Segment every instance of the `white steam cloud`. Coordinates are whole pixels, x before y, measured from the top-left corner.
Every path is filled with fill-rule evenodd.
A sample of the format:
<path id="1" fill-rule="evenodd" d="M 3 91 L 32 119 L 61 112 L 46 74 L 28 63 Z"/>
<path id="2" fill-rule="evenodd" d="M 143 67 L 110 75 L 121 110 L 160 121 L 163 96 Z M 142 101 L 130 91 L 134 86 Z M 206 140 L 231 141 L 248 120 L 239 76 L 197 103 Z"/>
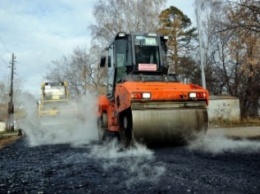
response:
<path id="1" fill-rule="evenodd" d="M 26 109 L 27 115 L 24 119 L 19 122 L 19 128 L 21 128 L 29 141 L 29 146 L 35 146 L 47 144 L 55 144 L 68 143 L 76 145 L 81 144 L 86 144 L 98 138 L 97 132 L 96 111 L 96 98 L 91 95 L 87 95 L 82 98 L 77 103 L 79 114 L 81 119 L 77 119 L 73 118 L 67 118 L 65 121 L 60 119 L 52 118 L 50 119 L 54 122 L 61 123 L 55 126 L 55 125 L 40 126 L 37 116 L 37 109 L 36 102 L 21 98 L 20 100 L 23 105 Z"/>
<path id="2" fill-rule="evenodd" d="M 92 147 L 89 157 L 94 157 L 99 159 L 103 159 L 102 165 L 103 171 L 108 171 L 111 169 L 116 168 L 120 171 L 124 172 L 127 178 L 128 177 L 125 181 L 127 188 L 131 188 L 140 183 L 145 182 L 149 182 L 156 183 L 159 179 L 165 172 L 165 168 L 162 164 L 158 165 L 150 165 L 155 159 L 152 151 L 148 149 L 144 146 L 140 144 L 136 144 L 135 148 L 123 149 L 121 147 L 117 140 L 109 142 L 105 142 L 106 145 L 96 145 Z"/>
<path id="3" fill-rule="evenodd" d="M 214 132 L 216 133 L 206 135 L 204 138 L 201 138 L 189 143 L 188 149 L 193 150 L 198 150 L 214 154 L 219 154 L 227 152 L 236 153 L 252 153 L 259 152 L 260 150 L 260 142 L 258 141 L 254 141 L 246 139 L 233 139 L 224 135 L 222 132 Z"/>
<path id="4" fill-rule="evenodd" d="M 118 170 L 123 172 L 127 178 L 125 181 L 126 188 L 132 188 L 141 183 L 148 182 L 155 184 L 165 173 L 166 169 L 163 163 L 155 163 L 155 157 L 153 152 L 142 145 L 137 144 L 135 148 L 123 149 L 117 140 L 115 140 L 108 142 L 103 142 L 103 144 L 88 144 L 89 154 L 77 154 L 72 156 L 68 156 L 63 160 L 66 162 L 83 162 L 89 158 L 97 160 L 104 172 L 108 172 L 112 169 L 116 168 Z M 74 123 L 66 124 L 58 128 L 52 127 L 48 128 L 39 126 L 36 115 L 37 111 L 36 101 L 26 99 L 28 98 L 19 99 L 28 112 L 26 118 L 19 122 L 19 126 L 24 131 L 25 135 L 29 141 L 29 145 L 36 146 L 46 144 L 55 144 L 68 143 L 74 146 L 82 146 L 98 139 L 97 131 L 96 104 L 97 97 L 91 95 L 87 95 L 78 102 L 79 111 L 81 119 Z M 220 133 L 216 133 L 214 134 L 207 134 L 204 138 L 200 138 L 190 143 L 187 148 L 190 150 L 197 150 L 215 154 L 220 154 L 226 152 L 260 152 L 260 142 L 245 140 L 234 140 L 227 137 Z"/>
<path id="5" fill-rule="evenodd" d="M 36 117 L 37 109 L 36 102 L 33 100 L 29 100 L 26 98 L 19 99 L 27 111 L 27 116 L 23 120 L 19 122 L 19 126 L 24 132 L 30 146 L 35 146 L 47 144 L 56 144 L 67 143 L 77 147 L 85 147 L 87 143 L 87 149 L 91 149 L 89 154 L 78 154 L 64 157 L 64 162 L 85 162 L 88 158 L 91 159 L 96 158 L 104 172 L 108 172 L 112 169 L 115 168 L 123 172 L 127 178 L 125 181 L 125 185 L 129 188 L 137 184 L 144 182 L 150 182 L 154 183 L 159 180 L 159 177 L 163 175 L 165 171 L 165 167 L 161 164 L 151 165 L 155 159 L 152 151 L 146 148 L 145 146 L 137 144 L 135 148 L 127 149 L 123 149 L 120 143 L 116 140 L 108 142 L 103 142 L 103 144 L 88 144 L 91 142 L 98 139 L 97 129 L 96 106 L 96 96 L 87 95 L 78 102 L 80 117 L 83 118 L 83 122 L 78 122 L 75 124 L 71 123 L 72 125 L 68 124 L 58 127 L 43 127 L 38 124 L 37 115 Z"/>

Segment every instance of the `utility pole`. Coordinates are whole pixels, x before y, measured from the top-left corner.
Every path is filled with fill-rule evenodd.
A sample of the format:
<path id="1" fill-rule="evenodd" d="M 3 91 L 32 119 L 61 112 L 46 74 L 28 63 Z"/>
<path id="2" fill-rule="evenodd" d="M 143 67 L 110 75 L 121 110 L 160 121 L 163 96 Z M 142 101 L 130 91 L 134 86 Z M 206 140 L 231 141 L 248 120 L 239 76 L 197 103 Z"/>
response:
<path id="1" fill-rule="evenodd" d="M 8 115 L 7 130 L 10 131 L 14 131 L 14 112 L 13 95 L 13 81 L 14 73 L 15 57 L 13 52 L 12 57 L 12 59 L 10 65 L 11 63 L 11 79 L 10 90 L 9 97 L 10 95 L 10 100 L 8 104 Z"/>
<path id="2" fill-rule="evenodd" d="M 200 27 L 200 20 L 198 10 L 198 6 L 200 5 L 200 1 L 198 0 L 196 0 L 195 3 L 196 3 L 195 8 L 197 25 L 199 37 L 199 43 L 200 57 L 201 75 L 202 83 L 202 87 L 206 89 L 205 73 L 204 66 L 204 61 L 202 47 L 202 35 Z"/>

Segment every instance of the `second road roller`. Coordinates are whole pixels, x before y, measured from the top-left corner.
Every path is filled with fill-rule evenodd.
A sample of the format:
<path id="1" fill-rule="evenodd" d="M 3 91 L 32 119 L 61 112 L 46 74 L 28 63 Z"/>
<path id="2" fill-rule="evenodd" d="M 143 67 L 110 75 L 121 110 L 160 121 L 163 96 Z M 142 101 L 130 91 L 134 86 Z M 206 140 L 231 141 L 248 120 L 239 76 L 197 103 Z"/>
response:
<path id="1" fill-rule="evenodd" d="M 59 127 L 57 128 L 71 126 L 75 127 L 75 123 L 77 123 L 78 111 L 76 104 L 71 101 L 69 96 L 68 83 L 65 81 L 61 82 L 45 82 L 41 84 L 41 98 L 37 104 L 37 116 L 40 126 L 43 127 L 54 128 L 54 126 Z"/>
<path id="2" fill-rule="evenodd" d="M 205 134 L 208 127 L 208 117 L 207 108 L 209 100 L 209 95 L 207 90 L 200 86 L 195 84 L 179 82 L 175 74 L 168 74 L 167 55 L 167 43 L 168 37 L 154 33 L 147 33 L 133 32 L 129 33 L 119 32 L 110 43 L 104 52 L 100 60 L 100 67 L 107 67 L 107 72 L 106 95 L 100 95 L 98 102 L 98 133 L 101 140 L 105 139 L 108 133 L 112 133 L 117 134 L 122 143 L 127 147 L 137 142 L 150 146 L 171 145 L 178 143 L 184 143 L 194 138 L 199 134 Z"/>

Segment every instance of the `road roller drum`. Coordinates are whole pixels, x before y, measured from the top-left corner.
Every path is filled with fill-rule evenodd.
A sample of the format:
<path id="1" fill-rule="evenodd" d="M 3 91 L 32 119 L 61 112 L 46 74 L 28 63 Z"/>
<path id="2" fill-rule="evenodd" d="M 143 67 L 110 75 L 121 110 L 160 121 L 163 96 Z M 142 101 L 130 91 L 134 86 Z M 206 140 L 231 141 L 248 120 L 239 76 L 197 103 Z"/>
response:
<path id="1" fill-rule="evenodd" d="M 199 134 L 203 134 L 206 132 L 208 123 L 207 111 L 204 107 L 200 109 L 159 109 L 137 110 L 132 110 L 133 126 L 132 130 L 133 138 L 139 142 L 143 142 L 147 145 L 171 145 L 180 143 L 184 143 L 188 141 Z"/>

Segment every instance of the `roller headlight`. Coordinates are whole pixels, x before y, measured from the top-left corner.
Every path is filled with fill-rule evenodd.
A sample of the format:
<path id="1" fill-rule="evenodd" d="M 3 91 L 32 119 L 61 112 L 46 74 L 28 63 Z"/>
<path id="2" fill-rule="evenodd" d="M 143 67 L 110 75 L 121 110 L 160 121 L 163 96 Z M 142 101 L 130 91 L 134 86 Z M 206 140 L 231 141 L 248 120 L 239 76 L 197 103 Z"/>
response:
<path id="1" fill-rule="evenodd" d="M 147 99 L 151 99 L 151 93 L 147 92 L 134 92 L 131 94 L 131 98 L 134 99 L 138 100 Z"/>
<path id="2" fill-rule="evenodd" d="M 196 98 L 196 96 L 197 96 L 195 92 L 193 93 L 189 93 L 189 98 Z"/>

